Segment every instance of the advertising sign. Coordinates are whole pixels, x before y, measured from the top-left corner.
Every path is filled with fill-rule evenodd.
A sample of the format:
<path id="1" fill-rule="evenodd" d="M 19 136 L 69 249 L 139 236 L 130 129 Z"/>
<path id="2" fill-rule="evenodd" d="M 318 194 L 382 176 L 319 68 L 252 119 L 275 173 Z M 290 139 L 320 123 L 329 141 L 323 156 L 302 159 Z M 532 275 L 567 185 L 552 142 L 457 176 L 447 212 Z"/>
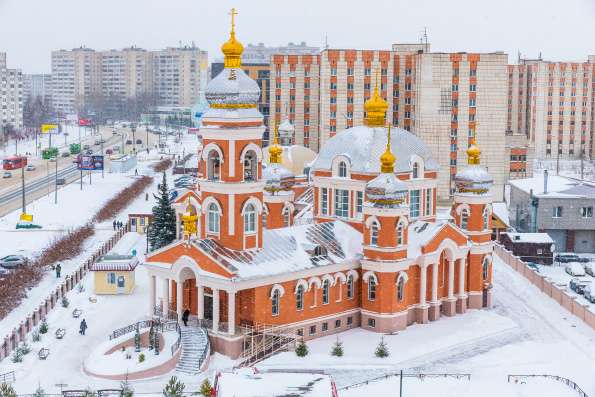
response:
<path id="1" fill-rule="evenodd" d="M 58 133 L 58 125 L 56 124 L 42 124 L 41 127 L 41 133 L 44 134 L 54 134 Z"/>
<path id="2" fill-rule="evenodd" d="M 92 120 L 90 119 L 84 119 L 82 118 L 78 120 L 79 126 L 91 126 L 92 124 Z"/>
<path id="3" fill-rule="evenodd" d="M 81 155 L 78 164 L 78 170 L 102 170 L 104 166 L 104 157 L 101 155 Z"/>

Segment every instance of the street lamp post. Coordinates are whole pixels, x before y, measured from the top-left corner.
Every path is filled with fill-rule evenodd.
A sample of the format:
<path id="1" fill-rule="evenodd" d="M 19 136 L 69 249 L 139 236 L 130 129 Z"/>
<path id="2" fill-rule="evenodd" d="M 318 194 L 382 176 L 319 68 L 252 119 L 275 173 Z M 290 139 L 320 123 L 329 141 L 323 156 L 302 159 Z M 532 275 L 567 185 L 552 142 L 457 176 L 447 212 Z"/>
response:
<path id="1" fill-rule="evenodd" d="M 133 137 L 132 141 L 133 147 L 133 153 L 136 153 L 136 149 L 135 144 L 136 146 L 136 141 L 135 137 L 136 127 L 135 125 L 131 125 L 131 129 Z"/>

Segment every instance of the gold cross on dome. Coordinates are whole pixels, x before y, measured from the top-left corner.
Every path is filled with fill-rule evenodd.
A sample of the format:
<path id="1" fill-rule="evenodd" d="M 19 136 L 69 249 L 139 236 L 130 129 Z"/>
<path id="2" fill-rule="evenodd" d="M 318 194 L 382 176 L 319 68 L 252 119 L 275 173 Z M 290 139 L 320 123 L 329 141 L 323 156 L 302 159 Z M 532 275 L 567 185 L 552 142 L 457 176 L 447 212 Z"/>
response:
<path id="1" fill-rule="evenodd" d="M 231 14 L 231 26 L 232 32 L 235 32 L 235 16 L 238 14 L 235 8 L 232 8 L 229 14 L 230 16 Z"/>

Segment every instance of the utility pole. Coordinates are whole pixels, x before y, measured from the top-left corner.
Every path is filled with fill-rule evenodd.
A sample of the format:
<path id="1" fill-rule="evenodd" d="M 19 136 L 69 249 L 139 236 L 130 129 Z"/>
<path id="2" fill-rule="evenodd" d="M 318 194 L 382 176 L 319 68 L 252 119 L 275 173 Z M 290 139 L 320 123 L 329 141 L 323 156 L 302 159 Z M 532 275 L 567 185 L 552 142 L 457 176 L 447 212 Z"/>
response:
<path id="1" fill-rule="evenodd" d="M 82 170 L 80 162 L 79 161 L 80 175 L 80 189 L 82 192 L 83 188 L 83 170 Z M 82 162 L 82 157 L 81 160 Z"/>
<path id="2" fill-rule="evenodd" d="M 25 168 L 24 164 L 22 164 L 21 171 L 22 199 L 22 213 L 25 214 L 26 212 L 26 208 L 25 189 Z"/>
<path id="3" fill-rule="evenodd" d="M 102 135 L 100 139 L 101 147 L 102 165 L 102 180 L 104 177 L 104 169 L 105 165 L 104 150 L 104 146 L 103 142 L 104 140 Z"/>
<path id="4" fill-rule="evenodd" d="M 403 393 L 403 370 L 401 370 L 400 373 L 400 389 L 399 396 L 402 397 Z"/>
<path id="5" fill-rule="evenodd" d="M 58 161 L 56 158 L 55 167 L 55 204 L 57 204 L 58 200 Z M 48 182 L 49 184 L 49 181 Z"/>

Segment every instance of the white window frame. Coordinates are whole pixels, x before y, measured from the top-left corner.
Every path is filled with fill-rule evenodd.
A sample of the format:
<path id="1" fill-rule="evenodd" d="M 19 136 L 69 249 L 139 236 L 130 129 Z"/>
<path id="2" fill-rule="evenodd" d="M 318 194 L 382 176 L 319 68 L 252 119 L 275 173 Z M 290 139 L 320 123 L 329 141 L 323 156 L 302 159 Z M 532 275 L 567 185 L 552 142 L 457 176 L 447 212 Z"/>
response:
<path id="1" fill-rule="evenodd" d="M 324 215 L 328 215 L 329 211 L 328 210 L 328 188 L 324 187 L 322 188 L 321 189 L 321 214 Z"/>
<path id="2" fill-rule="evenodd" d="M 271 299 L 271 310 L 272 316 L 278 316 L 280 312 L 280 293 L 278 289 L 275 289 L 272 294 Z"/>
<path id="3" fill-rule="evenodd" d="M 216 203 L 212 202 L 214 203 L 210 203 L 207 209 L 207 233 L 212 234 L 220 234 L 220 212 L 219 208 Z"/>
<path id="4" fill-rule="evenodd" d="M 330 303 L 330 284 L 329 280 L 324 280 L 322 284 L 322 304 L 325 305 Z"/>
<path id="5" fill-rule="evenodd" d="M 255 206 L 251 203 L 246 205 L 245 210 L 243 215 L 244 223 L 244 233 L 251 234 L 256 233 L 257 229 L 256 224 L 256 210 Z"/>
<path id="6" fill-rule="evenodd" d="M 349 195 L 350 191 L 345 189 L 335 189 L 334 200 L 334 212 L 335 216 L 342 218 L 349 218 Z"/>
<path id="7" fill-rule="evenodd" d="M 420 207 L 421 203 L 420 202 L 421 198 L 420 191 L 419 189 L 415 189 L 410 191 L 409 195 L 410 215 L 411 218 L 415 218 L 420 216 Z M 418 200 L 414 201 L 414 197 L 418 198 L 416 199 Z"/>

